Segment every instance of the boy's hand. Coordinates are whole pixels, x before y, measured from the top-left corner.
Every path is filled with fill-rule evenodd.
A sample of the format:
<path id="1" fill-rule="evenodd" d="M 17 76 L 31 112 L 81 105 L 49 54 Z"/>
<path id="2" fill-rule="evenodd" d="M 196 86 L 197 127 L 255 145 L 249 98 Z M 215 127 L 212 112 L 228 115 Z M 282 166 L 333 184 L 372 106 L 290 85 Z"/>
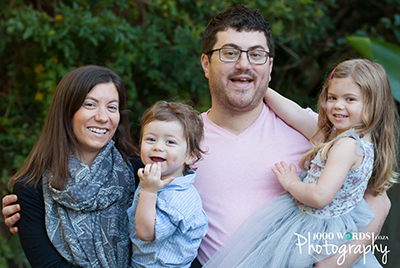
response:
<path id="1" fill-rule="evenodd" d="M 140 179 L 141 189 L 142 187 L 142 192 L 156 193 L 161 189 L 173 181 L 173 177 L 163 180 L 161 178 L 161 163 L 156 163 L 158 164 L 147 164 L 145 167 L 138 170 L 138 175 Z"/>

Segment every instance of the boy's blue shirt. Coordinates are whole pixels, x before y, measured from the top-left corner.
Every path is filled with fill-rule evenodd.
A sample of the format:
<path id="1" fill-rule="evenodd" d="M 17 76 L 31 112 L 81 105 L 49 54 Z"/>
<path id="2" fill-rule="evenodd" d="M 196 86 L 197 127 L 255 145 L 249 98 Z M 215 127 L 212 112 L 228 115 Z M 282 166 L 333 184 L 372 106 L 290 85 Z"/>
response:
<path id="1" fill-rule="evenodd" d="M 140 184 L 136 191 L 132 206 L 128 210 L 130 236 L 132 247 L 131 267 L 190 267 L 191 262 L 196 258 L 198 248 L 202 239 L 208 231 L 208 223 L 206 215 L 202 207 L 202 203 L 199 195 L 193 184 L 196 174 L 192 171 L 185 176 L 176 178 L 169 184 L 158 191 L 155 230 L 155 240 L 150 242 L 141 241 L 136 235 L 135 226 L 135 215 L 138 201 L 141 189 Z"/>

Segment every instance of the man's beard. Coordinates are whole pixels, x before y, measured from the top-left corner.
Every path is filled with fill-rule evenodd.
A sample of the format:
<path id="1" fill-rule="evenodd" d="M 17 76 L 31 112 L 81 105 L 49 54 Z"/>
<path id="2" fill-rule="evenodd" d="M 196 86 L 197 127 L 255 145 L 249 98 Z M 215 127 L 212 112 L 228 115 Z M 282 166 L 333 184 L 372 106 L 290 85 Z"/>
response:
<path id="1" fill-rule="evenodd" d="M 245 112 L 250 111 L 256 108 L 260 103 L 264 97 L 269 83 L 268 78 L 264 81 L 255 88 L 237 89 L 228 89 L 231 82 L 229 78 L 237 76 L 244 74 L 252 77 L 253 81 L 252 82 L 254 85 L 257 80 L 257 76 L 249 72 L 240 72 L 238 71 L 233 74 L 228 76 L 228 80 L 226 84 L 213 73 L 209 80 L 209 84 L 211 95 L 213 96 L 213 100 L 217 101 L 219 105 L 224 107 L 231 111 L 238 112 Z M 243 94 L 248 96 L 243 96 L 244 98 L 239 97 Z M 252 91 L 252 93 L 247 91 Z"/>

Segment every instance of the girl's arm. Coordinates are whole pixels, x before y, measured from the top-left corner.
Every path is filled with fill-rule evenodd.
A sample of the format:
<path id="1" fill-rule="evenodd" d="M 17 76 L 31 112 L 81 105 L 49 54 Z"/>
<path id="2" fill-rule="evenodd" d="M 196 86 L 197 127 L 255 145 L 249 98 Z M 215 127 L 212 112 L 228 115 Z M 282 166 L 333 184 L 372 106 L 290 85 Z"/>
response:
<path id="1" fill-rule="evenodd" d="M 324 169 L 320 177 L 316 183 L 304 183 L 298 176 L 294 164 L 290 164 L 290 167 L 285 163 L 276 164 L 277 169 L 272 169 L 280 182 L 283 188 L 298 200 L 303 203 L 311 206 L 321 208 L 329 204 L 333 199 L 343 184 L 349 171 L 355 169 L 361 164 L 363 157 L 356 153 L 356 148 L 357 144 L 355 140 L 351 138 L 342 138 L 335 143 L 330 149 L 328 158 Z"/>
<path id="2" fill-rule="evenodd" d="M 310 139 L 315 132 L 317 128 L 317 121 L 296 103 L 284 97 L 269 87 L 264 98 L 264 99 L 269 107 L 284 121 L 289 125 L 301 133 L 307 138 Z"/>
<path id="3" fill-rule="evenodd" d="M 136 232 L 139 239 L 143 241 L 153 241 L 155 238 L 155 228 L 156 210 L 157 192 L 172 181 L 173 178 L 161 180 L 161 167 L 160 163 L 156 164 L 150 164 L 146 165 L 144 169 L 143 168 L 139 169 L 138 173 L 140 180 L 141 190 L 136 211 L 135 218 Z"/>

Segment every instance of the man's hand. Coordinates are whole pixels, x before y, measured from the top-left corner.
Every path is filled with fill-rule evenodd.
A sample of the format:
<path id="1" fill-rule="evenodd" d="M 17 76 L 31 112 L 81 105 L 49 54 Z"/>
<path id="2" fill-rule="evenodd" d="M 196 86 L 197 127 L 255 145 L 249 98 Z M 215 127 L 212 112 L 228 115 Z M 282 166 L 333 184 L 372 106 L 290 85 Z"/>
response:
<path id="1" fill-rule="evenodd" d="M 20 219 L 20 214 L 16 212 L 20 211 L 20 205 L 18 204 L 11 205 L 16 202 L 17 202 L 18 199 L 16 195 L 12 194 L 13 195 L 6 195 L 2 200 L 2 213 L 4 217 L 5 218 L 4 223 L 8 226 L 11 233 L 16 234 L 18 233 L 18 227 L 14 226 L 16 222 Z"/>

